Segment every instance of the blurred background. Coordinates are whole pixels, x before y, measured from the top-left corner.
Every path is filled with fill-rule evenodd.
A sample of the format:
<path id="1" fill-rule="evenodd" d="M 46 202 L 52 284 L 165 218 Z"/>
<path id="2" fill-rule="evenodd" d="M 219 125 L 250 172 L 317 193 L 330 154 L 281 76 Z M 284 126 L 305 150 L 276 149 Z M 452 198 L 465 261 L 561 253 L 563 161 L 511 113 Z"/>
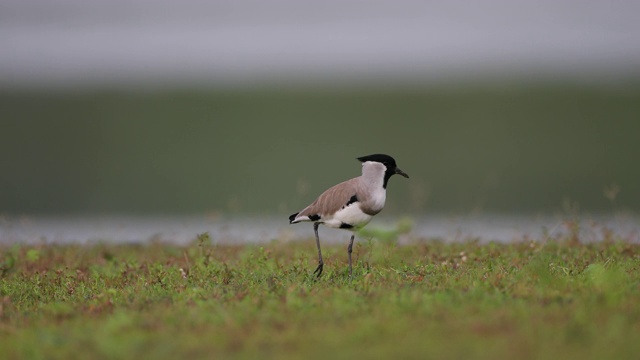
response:
<path id="1" fill-rule="evenodd" d="M 535 217 L 563 214 L 634 215 L 640 210 L 640 142 L 640 3 L 636 1 L 446 1 L 343 1 L 55 0 L 3 0 L 0 6 L 0 203 L 4 232 L 15 235 L 16 219 L 63 217 L 195 216 L 205 219 L 203 228 L 216 226 L 221 219 L 252 217 L 282 219 L 310 203 L 324 188 L 361 173 L 356 157 L 372 153 L 390 153 L 412 179 L 392 178 L 384 216 L 430 219 L 433 228 L 442 216 Z"/>

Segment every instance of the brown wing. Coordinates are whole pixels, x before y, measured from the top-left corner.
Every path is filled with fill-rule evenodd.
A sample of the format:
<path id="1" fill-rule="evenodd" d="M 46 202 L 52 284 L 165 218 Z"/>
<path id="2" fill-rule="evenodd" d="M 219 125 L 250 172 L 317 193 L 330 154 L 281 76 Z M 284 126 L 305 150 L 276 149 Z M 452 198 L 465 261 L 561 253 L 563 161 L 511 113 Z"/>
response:
<path id="1" fill-rule="evenodd" d="M 314 202 L 299 213 L 298 216 L 305 215 L 310 217 L 314 215 L 318 215 L 322 218 L 328 214 L 332 214 L 338 211 L 343 206 L 352 201 L 352 197 L 357 194 L 357 178 L 351 179 L 336 185 L 328 189 L 319 196 Z"/>

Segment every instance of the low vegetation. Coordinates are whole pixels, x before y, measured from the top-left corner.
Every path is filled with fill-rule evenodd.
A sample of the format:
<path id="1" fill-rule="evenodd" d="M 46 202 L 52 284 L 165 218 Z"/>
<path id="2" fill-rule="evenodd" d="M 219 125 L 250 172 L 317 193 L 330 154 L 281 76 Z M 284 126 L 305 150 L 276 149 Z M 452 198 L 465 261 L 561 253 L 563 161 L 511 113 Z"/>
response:
<path id="1" fill-rule="evenodd" d="M 447 359 L 458 358 L 497 359 L 637 359 L 640 347 L 640 245 L 612 239 L 586 245 L 574 239 L 524 241 L 506 244 L 477 242 L 447 243 L 435 240 L 415 240 L 399 247 L 394 241 L 359 241 L 354 248 L 354 278 L 348 278 L 345 246 L 324 245 L 325 272 L 319 280 L 310 273 L 315 267 L 315 245 L 313 241 L 275 242 L 259 245 L 213 245 L 205 233 L 187 247 L 165 244 L 129 245 L 15 245 L 0 247 L 0 352 L 5 359 L 38 358 L 260 358 L 299 359 L 384 358 Z"/>

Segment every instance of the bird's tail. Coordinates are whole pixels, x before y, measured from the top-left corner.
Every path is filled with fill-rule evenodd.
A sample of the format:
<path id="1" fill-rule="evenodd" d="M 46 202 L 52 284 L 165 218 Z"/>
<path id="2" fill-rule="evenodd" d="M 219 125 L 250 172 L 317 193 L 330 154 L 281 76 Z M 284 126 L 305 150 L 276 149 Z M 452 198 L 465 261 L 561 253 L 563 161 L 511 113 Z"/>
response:
<path id="1" fill-rule="evenodd" d="M 298 211 L 297 213 L 295 213 L 289 216 L 289 218 L 290 224 L 294 223 L 294 221 L 299 213 Z"/>

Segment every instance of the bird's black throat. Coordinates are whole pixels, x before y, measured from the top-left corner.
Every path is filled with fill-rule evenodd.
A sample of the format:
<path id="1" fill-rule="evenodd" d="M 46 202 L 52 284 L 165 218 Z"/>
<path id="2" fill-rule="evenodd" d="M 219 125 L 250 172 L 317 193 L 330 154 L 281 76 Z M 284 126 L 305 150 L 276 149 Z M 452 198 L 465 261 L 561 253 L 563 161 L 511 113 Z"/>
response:
<path id="1" fill-rule="evenodd" d="M 385 189 L 387 188 L 387 184 L 390 178 L 395 174 L 396 174 L 395 169 L 393 169 L 387 168 L 384 175 L 383 186 L 384 190 Z"/>

